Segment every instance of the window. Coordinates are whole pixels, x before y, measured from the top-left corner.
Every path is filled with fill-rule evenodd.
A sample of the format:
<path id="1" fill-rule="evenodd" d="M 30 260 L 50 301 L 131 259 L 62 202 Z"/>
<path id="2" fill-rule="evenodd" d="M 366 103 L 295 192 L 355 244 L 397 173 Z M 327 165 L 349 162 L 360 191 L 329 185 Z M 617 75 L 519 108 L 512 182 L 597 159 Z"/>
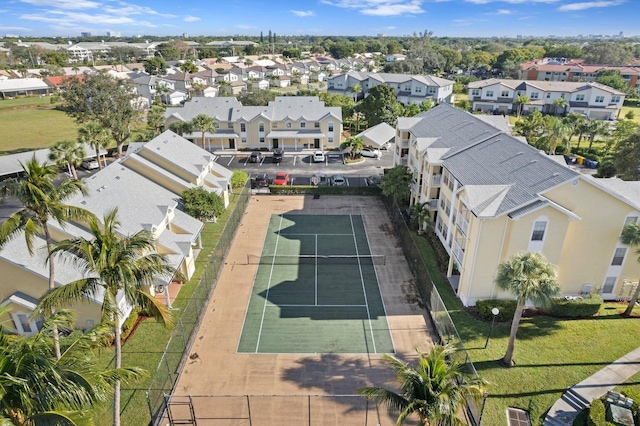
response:
<path id="1" fill-rule="evenodd" d="M 449 179 L 448 187 L 452 192 L 454 189 L 454 179 L 452 178 Z"/>
<path id="2" fill-rule="evenodd" d="M 427 92 L 429 94 L 435 94 L 437 89 L 435 88 L 437 87 L 428 87 Z"/>
<path id="3" fill-rule="evenodd" d="M 334 141 L 334 140 L 333 136 L 329 136 L 328 139 L 328 143 L 333 143 Z"/>
<path id="4" fill-rule="evenodd" d="M 286 122 L 285 125 L 286 128 L 290 128 L 292 127 L 292 123 L 290 122 Z"/>
<path id="5" fill-rule="evenodd" d="M 265 127 L 264 123 L 259 123 L 259 130 L 260 132 L 264 132 L 265 128 Z"/>
<path id="6" fill-rule="evenodd" d="M 627 248 L 616 248 L 613 259 L 611 265 L 614 266 L 618 266 L 622 265 L 626 252 Z"/>
<path id="7" fill-rule="evenodd" d="M 478 89 L 472 89 L 471 94 L 473 96 L 480 96 L 480 90 Z"/>
<path id="8" fill-rule="evenodd" d="M 637 224 L 638 216 L 628 216 L 625 220 L 624 226 L 631 224 Z"/>
<path id="9" fill-rule="evenodd" d="M 448 185 L 449 181 L 448 173 L 445 172 L 443 175 L 443 181 L 444 185 Z"/>
<path id="10" fill-rule="evenodd" d="M 407 91 L 411 91 L 411 85 L 405 85 L 404 90 Z"/>
<path id="11" fill-rule="evenodd" d="M 618 103 L 620 100 L 620 96 L 612 96 L 611 101 L 611 103 Z"/>
<path id="12" fill-rule="evenodd" d="M 259 140 L 260 143 L 265 143 L 265 139 L 264 137 L 260 137 Z"/>
<path id="13" fill-rule="evenodd" d="M 422 86 L 418 86 L 415 88 L 415 92 L 418 93 L 422 93 L 423 86 L 422 88 Z"/>
<path id="14" fill-rule="evenodd" d="M 503 90 L 501 93 L 501 97 L 509 97 L 509 91 L 507 90 Z"/>
<path id="15" fill-rule="evenodd" d="M 601 293 L 613 293 L 614 289 L 617 279 L 617 277 L 606 277 L 606 278 L 603 285 Z"/>
<path id="16" fill-rule="evenodd" d="M 215 121 L 215 127 L 216 129 L 220 128 L 220 123 L 217 121 Z"/>
<path id="17" fill-rule="evenodd" d="M 604 96 L 596 96 L 595 101 L 597 103 L 603 103 L 604 101 Z"/>
<path id="18" fill-rule="evenodd" d="M 334 124 L 333 122 L 329 122 L 328 126 L 328 130 L 329 132 L 333 132 L 334 130 Z"/>
<path id="19" fill-rule="evenodd" d="M 532 99 L 539 99 L 539 92 L 532 92 L 530 98 L 530 99 L 534 100 Z"/>
<path id="20" fill-rule="evenodd" d="M 242 143 L 245 144 L 247 143 L 247 139 L 246 137 L 242 137 L 241 140 Z"/>
<path id="21" fill-rule="evenodd" d="M 314 124 L 314 128 L 318 128 L 320 127 L 320 123 L 319 122 L 315 122 Z"/>
<path id="22" fill-rule="evenodd" d="M 273 129 L 277 129 L 278 127 L 278 123 L 274 123 L 276 122 L 272 123 L 272 127 Z"/>
<path id="23" fill-rule="evenodd" d="M 551 96 L 551 93 L 546 93 L 546 97 L 548 100 Z"/>
<path id="24" fill-rule="evenodd" d="M 242 132 L 246 132 L 246 125 L 245 123 L 241 123 L 240 126 L 240 131 Z"/>
<path id="25" fill-rule="evenodd" d="M 547 222 L 545 221 L 536 221 L 534 224 L 531 240 L 532 241 L 543 241 L 545 233 Z"/>
<path id="26" fill-rule="evenodd" d="M 32 333 L 32 329 L 27 315 L 23 313 L 18 313 L 14 316 L 18 319 L 19 324 L 16 323 L 16 329 L 22 329 L 23 333 Z M 14 322 L 15 324 L 15 319 Z"/>
<path id="27" fill-rule="evenodd" d="M 494 92 L 492 91 L 487 91 L 486 94 L 487 97 L 492 97 L 494 96 Z"/>
<path id="28" fill-rule="evenodd" d="M 584 101 L 585 97 L 585 95 L 583 94 L 579 94 L 577 95 L 576 96 L 576 101 Z"/>
<path id="29" fill-rule="evenodd" d="M 301 122 L 300 124 L 300 128 L 306 128 L 306 122 Z"/>

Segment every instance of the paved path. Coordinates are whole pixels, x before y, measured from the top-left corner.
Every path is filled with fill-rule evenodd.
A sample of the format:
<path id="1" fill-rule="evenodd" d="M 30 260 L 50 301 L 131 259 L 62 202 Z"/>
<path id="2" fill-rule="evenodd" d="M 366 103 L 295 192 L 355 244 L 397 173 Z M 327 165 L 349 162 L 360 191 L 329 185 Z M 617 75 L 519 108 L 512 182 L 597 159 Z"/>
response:
<path id="1" fill-rule="evenodd" d="M 640 371 L 640 346 L 634 350 L 630 352 L 576 385 L 568 389 L 558 401 L 552 406 L 544 420 L 543 426 L 571 426 L 573 421 L 580 411 L 588 406 L 592 400 L 599 398 L 615 387 L 623 383 L 629 378 Z"/>

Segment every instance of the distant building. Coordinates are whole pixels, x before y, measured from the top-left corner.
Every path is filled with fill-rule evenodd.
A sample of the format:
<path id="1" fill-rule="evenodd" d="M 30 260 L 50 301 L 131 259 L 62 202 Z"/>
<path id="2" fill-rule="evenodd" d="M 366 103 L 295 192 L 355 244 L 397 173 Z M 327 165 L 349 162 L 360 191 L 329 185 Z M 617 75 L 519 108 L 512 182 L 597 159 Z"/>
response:
<path id="1" fill-rule="evenodd" d="M 119 32 L 108 31 L 107 34 L 108 37 L 121 37 L 121 33 Z"/>
<path id="2" fill-rule="evenodd" d="M 92 35 L 92 33 L 90 32 L 81 32 L 81 37 L 91 37 Z"/>

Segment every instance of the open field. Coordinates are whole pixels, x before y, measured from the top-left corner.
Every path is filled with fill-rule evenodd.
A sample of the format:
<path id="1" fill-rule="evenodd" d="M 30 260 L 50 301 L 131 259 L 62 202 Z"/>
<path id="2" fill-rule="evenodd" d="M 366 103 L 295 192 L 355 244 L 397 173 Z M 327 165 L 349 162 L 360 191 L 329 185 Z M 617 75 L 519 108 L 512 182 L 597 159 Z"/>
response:
<path id="1" fill-rule="evenodd" d="M 60 140 L 69 139 L 74 141 L 77 137 L 77 126 L 74 120 L 67 116 L 64 112 L 48 107 L 36 107 L 13 109 L 0 109 L 0 129 L 0 155 L 45 148 Z"/>

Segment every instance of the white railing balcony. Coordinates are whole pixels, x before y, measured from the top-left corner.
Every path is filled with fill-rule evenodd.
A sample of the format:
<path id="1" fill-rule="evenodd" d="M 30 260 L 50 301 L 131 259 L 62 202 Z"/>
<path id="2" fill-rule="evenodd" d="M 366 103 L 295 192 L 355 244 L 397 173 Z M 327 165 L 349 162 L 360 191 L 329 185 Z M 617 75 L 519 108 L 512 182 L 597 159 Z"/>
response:
<path id="1" fill-rule="evenodd" d="M 457 218 L 456 222 L 461 232 L 466 236 L 468 232 L 468 229 L 469 223 L 462 215 L 458 215 Z"/>
<path id="2" fill-rule="evenodd" d="M 397 138 L 396 139 L 396 143 L 398 147 L 403 148 L 408 148 L 409 144 L 409 139 Z"/>
<path id="3" fill-rule="evenodd" d="M 439 186 L 441 182 L 442 174 L 432 175 L 431 184 L 433 186 Z"/>
<path id="4" fill-rule="evenodd" d="M 462 265 L 464 257 L 464 251 L 460 246 L 457 241 L 454 241 L 453 248 L 453 253 L 455 258 L 458 265 Z"/>
<path id="5" fill-rule="evenodd" d="M 407 166 L 408 162 L 408 156 L 405 156 L 400 158 L 400 165 Z"/>
<path id="6" fill-rule="evenodd" d="M 431 199 L 427 201 L 427 209 L 430 211 L 437 211 L 439 199 Z"/>

